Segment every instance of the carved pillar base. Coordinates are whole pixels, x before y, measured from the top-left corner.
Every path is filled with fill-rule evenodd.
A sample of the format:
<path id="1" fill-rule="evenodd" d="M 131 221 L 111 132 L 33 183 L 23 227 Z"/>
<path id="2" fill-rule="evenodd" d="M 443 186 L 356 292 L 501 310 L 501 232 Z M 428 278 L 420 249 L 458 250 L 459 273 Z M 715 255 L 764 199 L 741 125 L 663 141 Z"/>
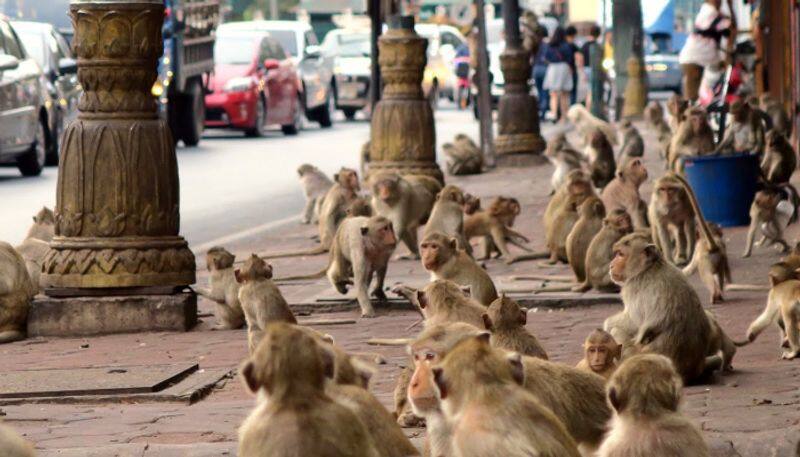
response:
<path id="1" fill-rule="evenodd" d="M 495 149 L 498 156 L 505 154 L 540 154 L 544 151 L 546 144 L 540 133 L 537 98 L 529 94 L 528 80 L 531 70 L 528 52 L 520 48 L 506 48 L 500 56 L 500 65 L 504 76 L 505 90 L 499 101 L 498 112 L 498 135 L 495 141 Z"/>

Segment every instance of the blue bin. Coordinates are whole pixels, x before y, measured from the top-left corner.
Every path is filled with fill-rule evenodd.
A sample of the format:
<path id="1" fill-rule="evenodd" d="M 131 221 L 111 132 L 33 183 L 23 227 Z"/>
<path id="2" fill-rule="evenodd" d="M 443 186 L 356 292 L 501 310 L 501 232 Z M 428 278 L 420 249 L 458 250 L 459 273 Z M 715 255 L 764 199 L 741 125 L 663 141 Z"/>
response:
<path id="1" fill-rule="evenodd" d="M 758 156 L 746 154 L 736 155 L 694 157 L 685 159 L 685 175 L 695 193 L 703 215 L 709 221 L 714 222 L 723 227 L 749 225 L 749 209 L 757 190 L 759 171 Z"/>

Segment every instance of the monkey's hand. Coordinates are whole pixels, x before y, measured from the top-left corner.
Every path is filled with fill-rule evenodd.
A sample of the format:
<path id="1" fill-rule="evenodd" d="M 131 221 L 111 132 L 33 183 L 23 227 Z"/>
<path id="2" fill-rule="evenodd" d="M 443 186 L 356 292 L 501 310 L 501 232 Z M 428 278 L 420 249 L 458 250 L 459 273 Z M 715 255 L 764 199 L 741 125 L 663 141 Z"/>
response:
<path id="1" fill-rule="evenodd" d="M 416 291 L 417 290 L 403 284 L 396 284 L 390 291 L 398 296 L 405 298 L 411 301 L 412 297 L 416 294 Z"/>
<path id="2" fill-rule="evenodd" d="M 785 360 L 791 360 L 799 356 L 800 355 L 800 351 L 784 351 L 782 355 L 782 359 Z"/>

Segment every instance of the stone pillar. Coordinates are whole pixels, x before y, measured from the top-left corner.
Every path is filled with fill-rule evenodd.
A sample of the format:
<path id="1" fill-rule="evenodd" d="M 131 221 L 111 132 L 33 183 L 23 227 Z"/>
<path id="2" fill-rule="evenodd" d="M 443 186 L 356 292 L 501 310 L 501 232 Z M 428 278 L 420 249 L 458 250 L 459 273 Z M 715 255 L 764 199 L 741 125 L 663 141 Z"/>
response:
<path id="1" fill-rule="evenodd" d="M 519 30 L 519 7 L 518 0 L 504 0 L 503 11 L 505 21 L 506 48 L 500 56 L 500 65 L 504 79 L 504 92 L 499 101 L 498 112 L 498 135 L 495 141 L 495 148 L 499 161 L 503 155 L 514 154 L 539 154 L 544 151 L 546 144 L 540 133 L 537 98 L 531 95 L 528 81 L 531 75 L 531 54 L 522 48 Z"/>
<path id="2" fill-rule="evenodd" d="M 186 242 L 179 234 L 179 183 L 174 143 L 167 123 L 158 118 L 155 98 L 149 92 L 157 76 L 157 60 L 163 53 L 161 32 L 164 10 L 162 0 L 126 0 L 72 1 L 70 11 L 75 33 L 72 46 L 77 58 L 79 80 L 84 90 L 78 106 L 79 117 L 67 127 L 62 141 L 57 188 L 55 237 L 43 262 L 41 282 L 48 296 L 88 296 L 148 294 L 169 295 L 195 281 L 195 259 Z M 134 323 L 117 331 L 146 330 L 146 322 Z M 75 333 L 93 333 L 94 329 L 76 326 Z M 182 301 L 189 313 L 195 297 Z M 113 312 L 114 306 L 104 303 L 102 312 Z M 197 317 L 187 315 L 189 326 Z M 162 323 L 155 327 L 172 328 Z"/>
<path id="3" fill-rule="evenodd" d="M 427 59 L 427 40 L 419 36 L 414 30 L 414 19 L 410 16 L 395 16 L 389 19 L 389 28 L 379 39 L 379 63 L 384 85 L 381 99 L 376 105 L 372 115 L 370 143 L 370 173 L 389 171 L 401 174 L 418 174 L 431 176 L 443 182 L 443 175 L 436 162 L 436 144 L 433 112 L 429 102 L 424 96 L 421 84 Z"/>

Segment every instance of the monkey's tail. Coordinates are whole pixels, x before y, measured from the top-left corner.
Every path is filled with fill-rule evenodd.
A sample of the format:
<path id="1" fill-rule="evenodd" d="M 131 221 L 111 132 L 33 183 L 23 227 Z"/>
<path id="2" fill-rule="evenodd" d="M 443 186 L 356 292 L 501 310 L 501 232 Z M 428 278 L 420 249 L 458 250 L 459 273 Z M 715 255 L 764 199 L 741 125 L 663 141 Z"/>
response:
<path id="1" fill-rule="evenodd" d="M 509 264 L 521 261 L 546 259 L 550 258 L 550 251 L 542 251 L 540 252 L 535 252 L 528 254 L 524 254 L 516 256 L 509 260 Z"/>
<path id="2" fill-rule="evenodd" d="M 282 282 L 302 280 L 319 279 L 325 277 L 327 272 L 328 268 L 327 265 L 325 268 L 315 273 L 307 275 L 300 275 L 278 278 L 272 280 L 277 283 L 278 282 Z"/>
<path id="3" fill-rule="evenodd" d="M 793 207 L 793 212 L 789 220 L 789 224 L 797 222 L 798 218 L 798 208 L 800 208 L 800 197 L 796 188 L 791 184 L 787 182 L 779 186 L 788 190 L 790 194 L 790 202 Z"/>
<path id="4" fill-rule="evenodd" d="M 393 339 L 381 338 L 374 338 L 367 340 L 367 345 L 382 346 L 405 346 L 411 343 L 413 339 L 405 338 L 397 338 Z"/>
<path id="5" fill-rule="evenodd" d="M 748 339 L 749 340 L 741 340 L 737 341 L 735 340 L 734 339 L 733 344 L 738 347 L 742 347 L 750 344 L 752 341 Z"/>
<path id="6" fill-rule="evenodd" d="M 766 285 L 746 284 L 734 283 L 726 284 L 724 289 L 727 291 L 769 291 L 770 287 Z"/>
<path id="7" fill-rule="evenodd" d="M 5 331 L 0 332 L 0 344 L 10 343 L 13 342 L 23 340 L 26 336 L 24 332 L 13 330 Z"/>
<path id="8" fill-rule="evenodd" d="M 510 280 L 517 281 L 538 281 L 561 282 L 568 283 L 574 281 L 575 277 L 571 275 L 540 275 L 535 274 L 531 275 L 520 275 L 512 276 Z"/>
<path id="9" fill-rule="evenodd" d="M 323 254 L 328 252 L 328 248 L 320 245 L 313 248 L 305 250 L 297 251 L 288 251 L 276 253 L 260 253 L 259 256 L 263 259 L 271 259 L 280 258 L 295 257 L 316 255 Z"/>
<path id="10" fill-rule="evenodd" d="M 701 231 L 709 248 L 709 252 L 716 252 L 720 250 L 719 246 L 716 242 L 701 211 L 694 192 L 690 184 L 681 176 L 677 173 L 673 172 L 668 172 L 667 175 L 672 177 L 679 181 L 686 191 L 690 199 L 690 202 L 701 227 Z"/>

